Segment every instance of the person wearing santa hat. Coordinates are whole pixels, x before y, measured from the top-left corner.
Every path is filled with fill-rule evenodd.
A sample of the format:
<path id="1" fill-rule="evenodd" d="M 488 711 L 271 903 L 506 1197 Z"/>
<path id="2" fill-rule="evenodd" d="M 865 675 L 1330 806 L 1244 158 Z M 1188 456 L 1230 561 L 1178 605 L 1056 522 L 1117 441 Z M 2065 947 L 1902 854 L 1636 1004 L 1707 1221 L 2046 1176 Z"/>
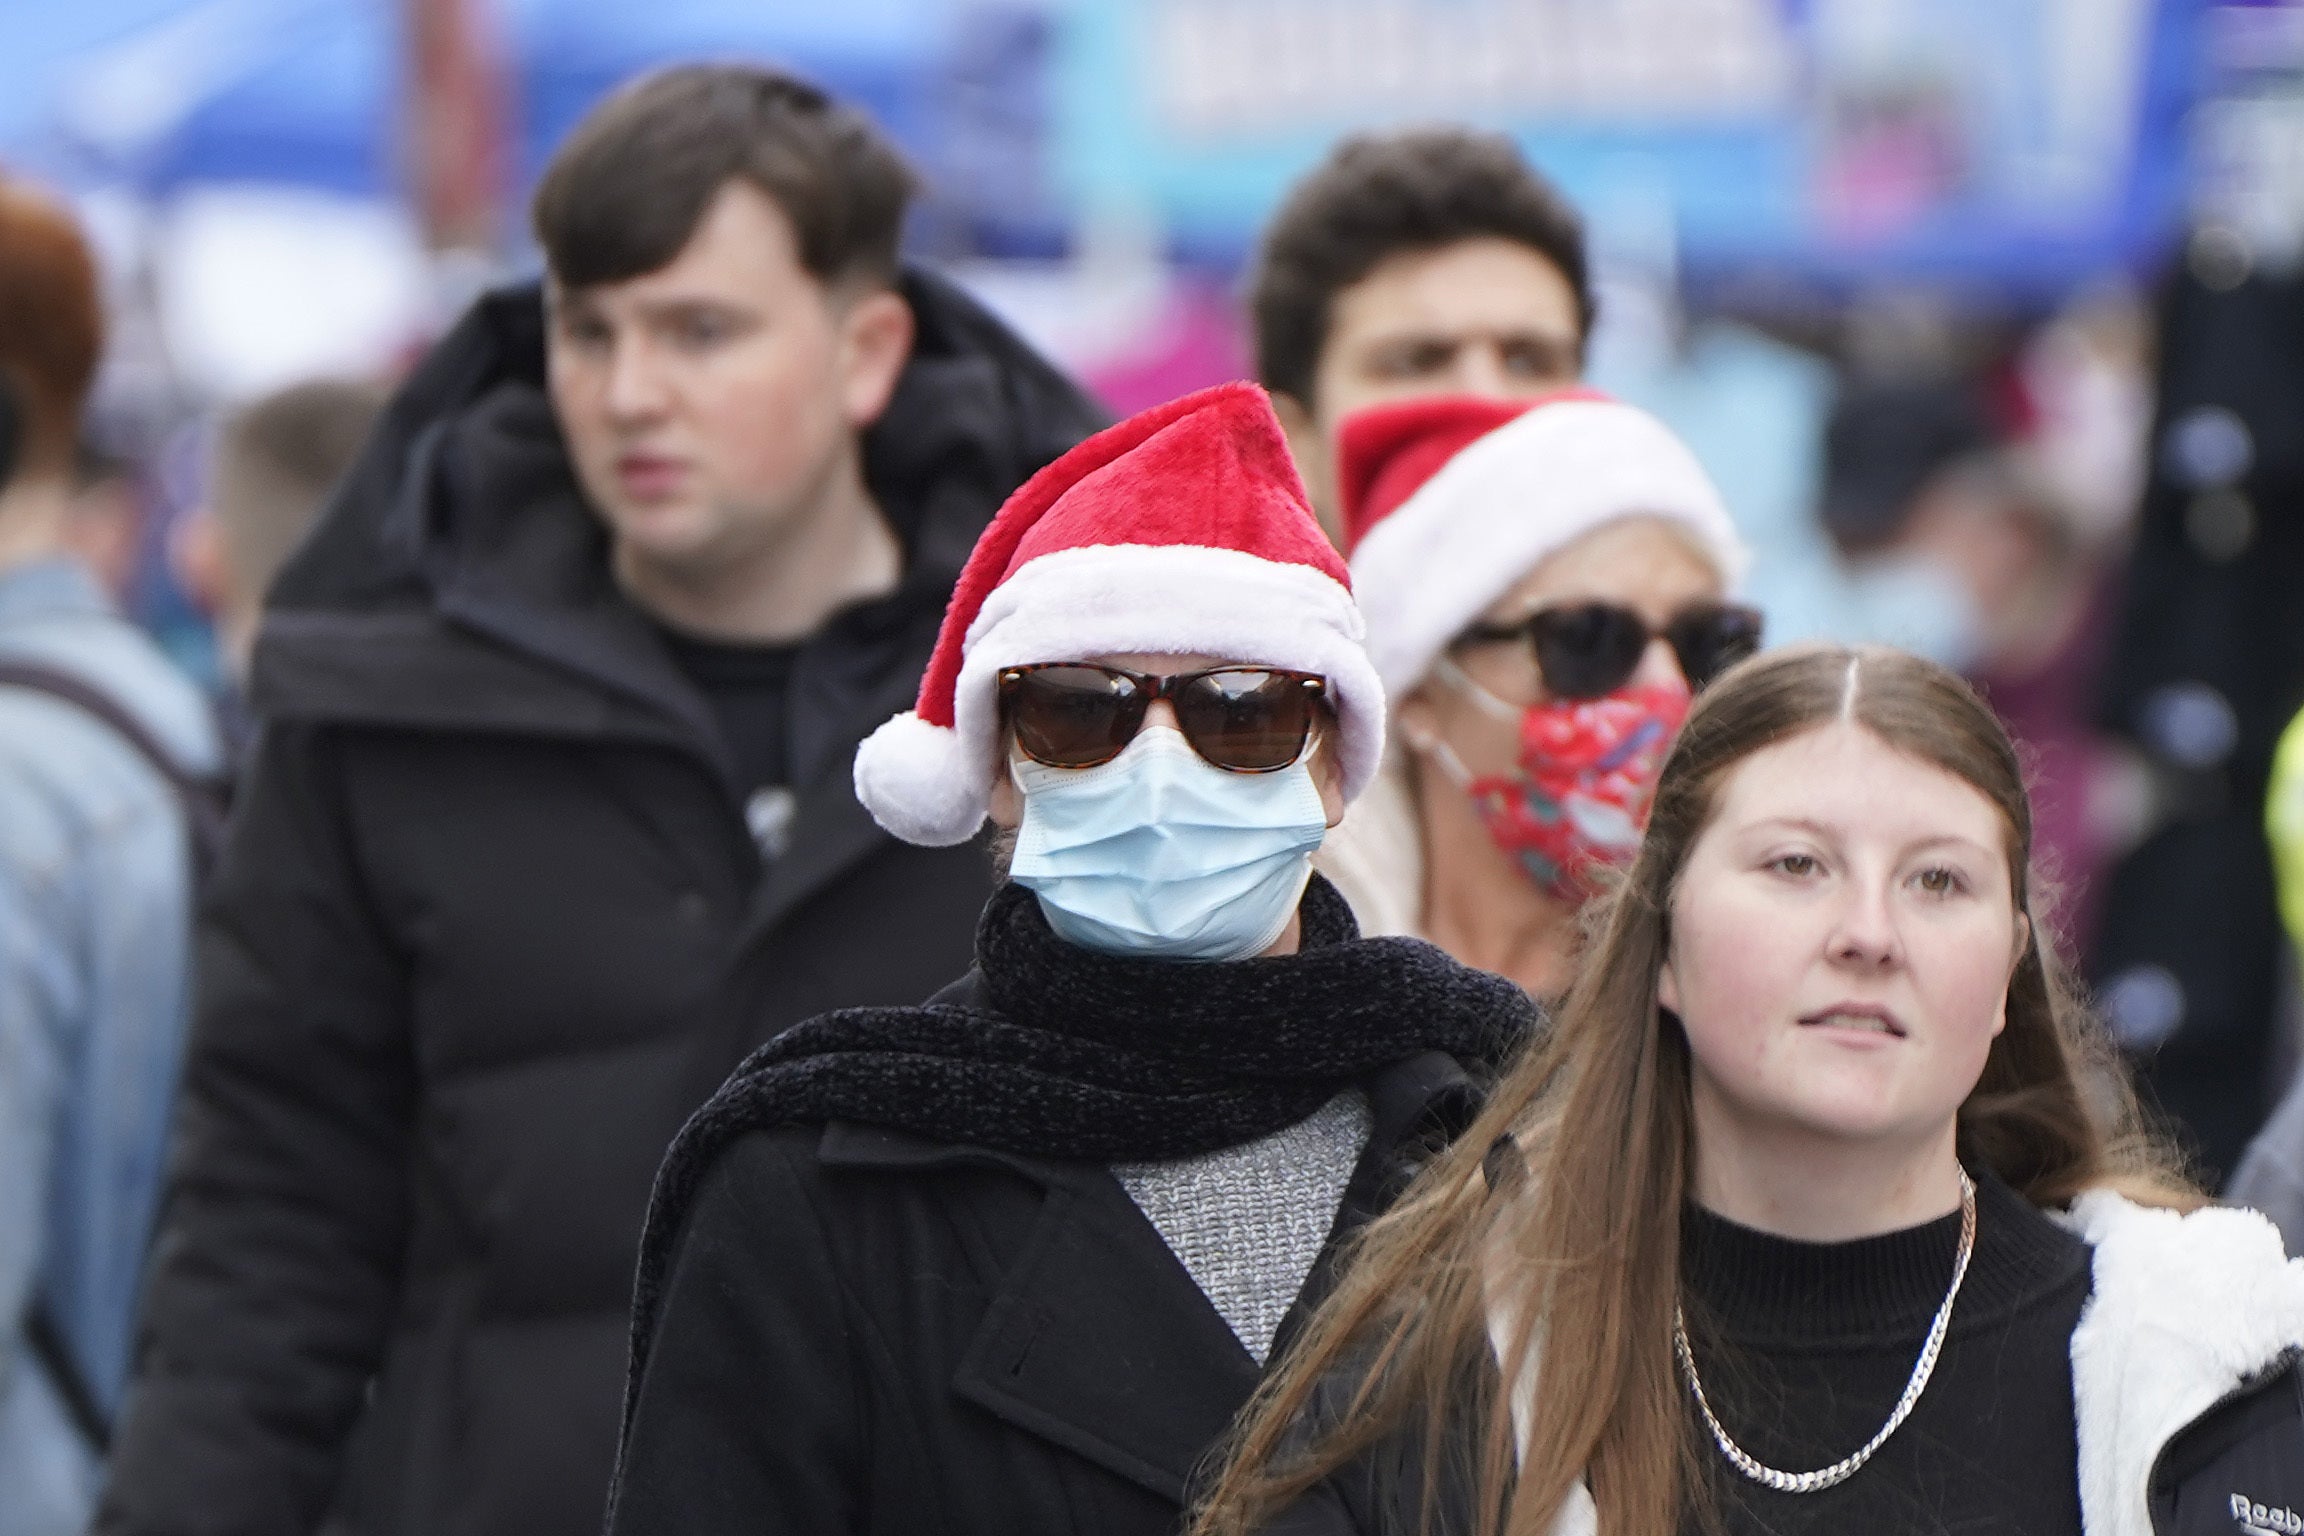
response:
<path id="1" fill-rule="evenodd" d="M 1338 1243 L 1400 1191 L 1421 1152 L 1467 1124 L 1489 1063 L 1536 1022 L 1526 994 L 1412 939 L 1360 937 L 1346 901 L 1311 867 L 1311 854 L 1381 762 L 1385 705 L 1345 566 L 1314 520 L 1265 394 L 1234 384 L 1174 401 L 1089 439 L 1018 490 L 979 540 L 957 587 L 915 706 L 866 739 L 854 766 L 859 798 L 885 828 L 916 843 L 955 845 L 996 821 L 1013 840 L 1007 881 L 984 910 L 972 972 L 920 1007 L 850 1009 L 803 1023 L 756 1053 L 682 1133 L 661 1171 L 642 1248 L 626 1411 L 611 1533 L 1173 1533 L 1193 1477 L 1323 1284 Z"/>
<path id="2" fill-rule="evenodd" d="M 1461 961 L 1509 977 L 1541 999 L 1566 989 L 1581 904 L 1636 845 L 1660 762 L 1696 688 L 1760 645 L 1761 615 L 1729 600 L 1747 555 L 1718 493 L 1688 449 L 1650 414 L 1581 387 L 1527 402 L 1446 395 L 1369 407 L 1340 423 L 1340 482 L 1352 579 L 1368 626 L 1368 652 L 1394 708 L 1394 745 L 1369 790 L 1321 853 L 1320 866 L 1347 895 L 1365 932 L 1426 936 Z"/>

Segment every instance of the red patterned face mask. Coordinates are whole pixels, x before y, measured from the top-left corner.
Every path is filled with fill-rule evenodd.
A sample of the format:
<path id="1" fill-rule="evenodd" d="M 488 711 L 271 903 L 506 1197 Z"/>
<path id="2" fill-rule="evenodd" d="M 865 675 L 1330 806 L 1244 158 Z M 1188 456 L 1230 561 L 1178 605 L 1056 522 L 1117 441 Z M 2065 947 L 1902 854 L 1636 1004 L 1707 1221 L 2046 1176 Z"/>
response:
<path id="1" fill-rule="evenodd" d="M 1445 659 L 1439 671 L 1485 709 L 1517 719 L 1521 736 L 1517 766 L 1508 773 L 1472 776 L 1445 743 L 1434 743 L 1433 758 L 1471 799 L 1492 839 L 1539 888 L 1565 901 L 1580 902 L 1592 893 L 1596 870 L 1628 863 L 1638 846 L 1664 756 L 1691 703 L 1683 685 L 1628 688 L 1594 699 L 1563 699 L 1518 709 L 1498 699 Z"/>

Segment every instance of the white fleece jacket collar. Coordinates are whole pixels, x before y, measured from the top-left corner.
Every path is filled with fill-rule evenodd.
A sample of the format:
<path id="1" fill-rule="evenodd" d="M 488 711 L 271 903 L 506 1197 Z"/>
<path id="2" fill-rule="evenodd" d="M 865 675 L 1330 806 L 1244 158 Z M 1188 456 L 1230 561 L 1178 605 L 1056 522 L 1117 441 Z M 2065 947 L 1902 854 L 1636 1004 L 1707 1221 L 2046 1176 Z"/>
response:
<path id="1" fill-rule="evenodd" d="M 2152 1536 L 2147 1490 L 2152 1466 L 2170 1440 L 2232 1391 L 2304 1342 L 2304 1261 L 2286 1260 L 2277 1230 L 2256 1212 L 2212 1207 L 2186 1215 L 2143 1207 L 2108 1192 L 2092 1192 L 2058 1218 L 2093 1248 L 2094 1291 L 2072 1338 L 2083 1529 L 2091 1536 Z"/>

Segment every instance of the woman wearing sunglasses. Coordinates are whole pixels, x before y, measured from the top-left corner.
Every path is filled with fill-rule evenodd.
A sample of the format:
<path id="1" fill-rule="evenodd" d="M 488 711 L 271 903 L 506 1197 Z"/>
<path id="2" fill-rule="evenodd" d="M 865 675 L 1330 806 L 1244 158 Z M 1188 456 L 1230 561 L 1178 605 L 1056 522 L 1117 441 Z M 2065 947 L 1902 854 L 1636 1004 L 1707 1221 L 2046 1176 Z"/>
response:
<path id="1" fill-rule="evenodd" d="M 1384 710 L 1344 568 L 1313 520 L 1263 393 L 1233 385 L 1172 403 L 1094 437 L 1035 477 L 1003 508 L 966 563 L 913 710 L 887 723 L 858 753 L 859 801 L 898 836 L 940 846 L 974 837 L 989 814 L 1012 838 L 1009 880 L 984 911 L 974 971 L 922 1007 L 848 1010 L 804 1023 L 757 1053 L 682 1134 L 661 1174 L 643 1248 L 613 1533 L 1172 1534 L 1194 1470 L 1244 1403 L 1339 1242 L 1398 1191 L 1417 1150 L 1453 1135 L 1474 1112 L 1478 1069 L 1533 1021 L 1524 993 L 1411 940 L 1365 939 L 1309 857 L 1379 761 Z"/>
<path id="2" fill-rule="evenodd" d="M 2123 1070 L 2048 951 L 2031 895 L 2032 820 L 2017 753 L 1985 703 L 1943 667 L 1894 651 L 1816 646 L 1755 659 L 1701 695 L 1662 771 L 1647 832 L 1554 1024 L 1504 1076 L 1481 1120 L 1376 1227 L 1270 1387 L 1199 1527 L 1199 1536 L 1669 1536 L 1673 1533 L 1986 1532 L 2025 1536 L 2204 1536 L 2304 1529 L 2304 1274 L 2260 1215 L 2205 1206 L 2138 1122 Z"/>
<path id="3" fill-rule="evenodd" d="M 1696 688 L 1759 645 L 1760 616 L 1727 600 L 1745 553 L 1719 497 L 1690 452 L 1650 415 L 1583 389 L 1527 403 L 1445 396 L 1374 407 L 1346 420 L 1340 431 L 1341 486 L 1353 578 L 1369 628 L 1369 651 L 1394 707 L 1395 747 L 1378 780 L 1322 854 L 1322 866 L 1352 901 L 1365 931 L 1425 936 L 1460 960 L 1510 977 L 1541 998 L 1565 989 L 1579 908 L 1601 869 L 1629 858 L 1661 758 Z"/>

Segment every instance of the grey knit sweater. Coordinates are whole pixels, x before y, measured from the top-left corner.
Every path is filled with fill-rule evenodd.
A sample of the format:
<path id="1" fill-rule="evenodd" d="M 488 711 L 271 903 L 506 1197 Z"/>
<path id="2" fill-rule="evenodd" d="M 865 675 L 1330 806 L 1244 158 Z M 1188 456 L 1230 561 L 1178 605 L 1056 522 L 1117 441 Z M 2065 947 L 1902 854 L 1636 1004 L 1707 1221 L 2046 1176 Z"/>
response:
<path id="1" fill-rule="evenodd" d="M 1261 1364 L 1329 1235 L 1351 1175 L 1369 1140 L 1373 1126 L 1366 1098 L 1358 1089 L 1344 1091 L 1299 1123 L 1253 1141 L 1184 1159 L 1114 1166 L 1114 1174 L 1252 1356 Z"/>

